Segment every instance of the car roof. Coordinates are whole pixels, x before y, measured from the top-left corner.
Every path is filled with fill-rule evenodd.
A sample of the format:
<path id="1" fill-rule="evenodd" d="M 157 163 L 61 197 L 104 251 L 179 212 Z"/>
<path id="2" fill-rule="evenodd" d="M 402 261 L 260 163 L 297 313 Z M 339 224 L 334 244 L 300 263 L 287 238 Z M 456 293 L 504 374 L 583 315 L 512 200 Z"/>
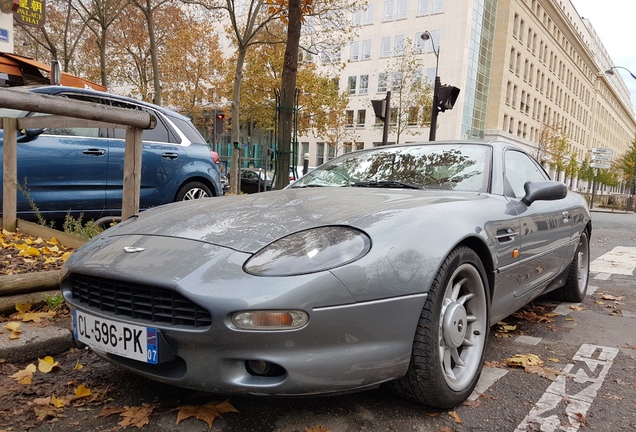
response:
<path id="1" fill-rule="evenodd" d="M 169 116 L 173 116 L 185 120 L 189 121 L 189 118 L 177 112 L 170 109 L 134 98 L 118 95 L 117 94 L 90 89 L 65 86 L 26 86 L 22 87 L 13 87 L 16 89 L 42 94 L 55 95 L 67 93 L 90 96 L 95 96 L 107 98 L 125 102 L 131 103 L 153 109 Z"/>

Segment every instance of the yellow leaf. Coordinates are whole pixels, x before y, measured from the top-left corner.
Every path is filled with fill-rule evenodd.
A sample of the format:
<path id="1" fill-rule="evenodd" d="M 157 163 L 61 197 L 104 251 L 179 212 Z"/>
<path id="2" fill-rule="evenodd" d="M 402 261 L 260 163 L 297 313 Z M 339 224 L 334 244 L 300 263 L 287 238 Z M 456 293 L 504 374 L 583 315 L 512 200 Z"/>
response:
<path id="1" fill-rule="evenodd" d="M 74 367 L 74 370 L 80 370 L 84 367 L 79 361 L 79 359 Z"/>
<path id="2" fill-rule="evenodd" d="M 61 408 L 64 406 L 64 402 L 53 394 L 51 396 L 51 403 L 57 408 Z"/>
<path id="3" fill-rule="evenodd" d="M 53 358 L 51 356 L 47 356 L 43 359 L 39 359 L 39 363 L 38 368 L 39 371 L 45 373 L 50 373 L 54 368 L 58 368 L 60 367 L 59 362 L 55 362 Z"/>
<path id="4" fill-rule="evenodd" d="M 54 237 L 52 237 L 49 241 L 48 239 L 48 243 L 51 244 L 55 245 L 59 244 L 58 240 Z"/>
<path id="5" fill-rule="evenodd" d="M 453 418 L 455 423 L 457 423 L 461 424 L 462 422 L 460 418 L 456 412 L 452 411 L 451 411 L 447 413 Z"/>
<path id="6" fill-rule="evenodd" d="M 20 323 L 18 322 L 13 322 L 13 321 L 8 323 L 3 327 L 6 329 L 12 331 L 18 331 L 20 326 Z"/>
<path id="7" fill-rule="evenodd" d="M 11 377 L 15 379 L 18 383 L 26 385 L 32 384 L 33 375 L 36 371 L 36 366 L 33 364 L 29 364 L 26 368 L 15 373 Z"/>
<path id="8" fill-rule="evenodd" d="M 8 231 L 7 230 L 3 228 L 2 230 L 2 234 L 6 236 L 10 236 L 15 235 L 15 233 Z"/>
<path id="9" fill-rule="evenodd" d="M 30 245 L 34 244 L 34 241 L 31 239 L 30 238 L 26 238 L 25 240 L 24 238 L 24 243 L 28 245 Z"/>
<path id="10" fill-rule="evenodd" d="M 568 317 L 567 318 L 566 316 L 565 321 L 574 321 L 574 318 Z"/>
<path id="11" fill-rule="evenodd" d="M 66 261 L 70 256 L 72 252 L 67 252 L 63 254 L 60 258 L 61 260 Z"/>
<path id="12" fill-rule="evenodd" d="M 19 252 L 18 256 L 24 257 L 25 256 L 35 257 L 40 255 L 40 251 L 36 248 L 32 247 L 29 246 L 28 248 Z"/>
<path id="13" fill-rule="evenodd" d="M 15 307 L 18 312 L 22 313 L 26 312 L 30 310 L 32 305 L 29 303 L 16 303 Z"/>
<path id="14" fill-rule="evenodd" d="M 517 354 L 512 357 L 505 360 L 507 365 L 513 367 L 541 366 L 545 363 L 535 354 Z"/>
<path id="15" fill-rule="evenodd" d="M 91 391 L 86 387 L 84 385 L 80 385 L 76 388 L 75 392 L 76 396 L 80 398 L 82 397 L 86 397 L 91 395 Z"/>
<path id="16" fill-rule="evenodd" d="M 580 311 L 588 309 L 586 308 L 581 306 L 571 305 L 570 304 L 569 308 L 575 311 Z"/>

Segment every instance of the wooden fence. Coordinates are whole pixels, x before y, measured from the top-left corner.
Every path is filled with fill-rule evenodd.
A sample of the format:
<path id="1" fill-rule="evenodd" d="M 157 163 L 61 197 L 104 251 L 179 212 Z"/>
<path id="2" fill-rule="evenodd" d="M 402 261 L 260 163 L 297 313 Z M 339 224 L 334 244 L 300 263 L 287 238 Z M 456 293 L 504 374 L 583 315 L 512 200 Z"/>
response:
<path id="1" fill-rule="evenodd" d="M 4 129 L 4 138 L 2 227 L 9 231 L 14 231 L 17 223 L 17 134 L 19 130 L 52 127 L 110 127 L 126 129 L 125 142 L 122 211 L 122 220 L 126 219 L 139 211 L 142 147 L 142 130 L 156 127 L 156 118 L 147 112 L 113 107 L 56 96 L 33 93 L 12 89 L 0 88 L 0 108 L 7 108 L 49 114 L 45 116 L 39 116 L 1 119 L 0 127 Z"/>

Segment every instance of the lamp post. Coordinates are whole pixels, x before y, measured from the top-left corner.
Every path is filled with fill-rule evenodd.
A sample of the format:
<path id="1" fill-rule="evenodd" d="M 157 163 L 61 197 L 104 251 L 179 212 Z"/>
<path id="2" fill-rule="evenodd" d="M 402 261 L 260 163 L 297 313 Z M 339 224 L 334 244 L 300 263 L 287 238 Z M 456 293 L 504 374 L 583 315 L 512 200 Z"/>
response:
<path id="1" fill-rule="evenodd" d="M 633 207 L 636 194 L 636 160 L 635 160 L 633 173 L 632 174 L 632 181 L 630 195 L 626 204 L 626 210 L 630 210 Z M 613 66 L 606 70 L 604 74 L 611 76 L 615 75 L 614 69 L 622 69 L 626 71 L 630 74 L 632 78 L 636 80 L 636 75 L 626 68 L 621 66 Z"/>
<path id="2" fill-rule="evenodd" d="M 439 58 L 439 47 L 435 51 L 435 46 L 433 38 L 430 32 L 427 30 L 421 34 L 421 39 L 425 41 L 430 40 L 432 47 L 434 53 L 436 57 L 435 80 L 433 94 L 433 101 L 431 117 L 431 121 L 429 135 L 429 141 L 435 141 L 436 137 L 437 120 L 438 110 L 437 108 L 438 104 L 438 93 L 441 81 L 438 74 Z"/>

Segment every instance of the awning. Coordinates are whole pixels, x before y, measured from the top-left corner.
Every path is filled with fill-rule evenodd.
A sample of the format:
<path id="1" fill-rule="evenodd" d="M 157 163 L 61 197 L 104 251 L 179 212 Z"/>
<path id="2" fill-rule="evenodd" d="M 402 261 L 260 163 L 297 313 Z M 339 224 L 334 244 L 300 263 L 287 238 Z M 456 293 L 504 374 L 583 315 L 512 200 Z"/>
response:
<path id="1" fill-rule="evenodd" d="M 8 53 L 0 53 L 0 71 L 15 76 L 21 76 L 25 82 L 24 84 L 29 84 L 33 82 L 41 84 L 50 84 L 49 78 L 43 75 L 41 71 L 45 71 L 49 77 L 51 70 L 51 66 L 39 61 L 30 58 Z M 70 86 L 84 88 L 88 88 L 102 91 L 106 91 L 105 87 L 99 84 L 84 79 L 62 71 L 60 84 Z"/>

